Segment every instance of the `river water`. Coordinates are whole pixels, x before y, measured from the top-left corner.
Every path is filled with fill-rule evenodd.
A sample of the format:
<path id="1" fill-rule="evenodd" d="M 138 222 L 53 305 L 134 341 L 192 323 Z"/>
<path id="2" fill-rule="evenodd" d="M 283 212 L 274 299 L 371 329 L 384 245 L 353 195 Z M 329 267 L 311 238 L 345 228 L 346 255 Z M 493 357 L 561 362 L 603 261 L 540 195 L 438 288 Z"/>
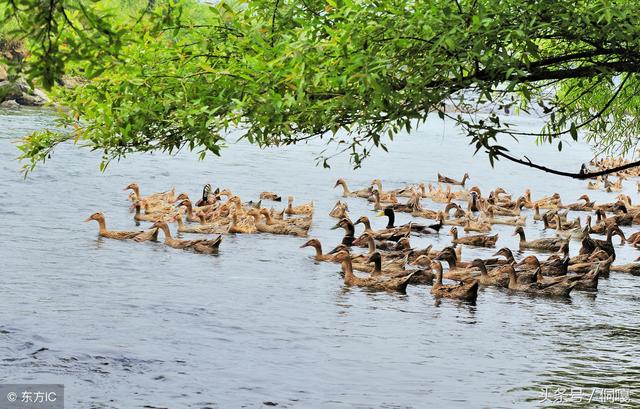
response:
<path id="1" fill-rule="evenodd" d="M 64 383 L 68 408 L 257 408 L 274 403 L 283 408 L 484 408 L 539 407 L 561 397 L 568 406 L 585 405 L 589 394 L 596 403 L 605 388 L 624 388 L 630 395 L 629 407 L 637 407 L 640 401 L 640 358 L 637 352 L 640 311 L 640 278 L 613 272 L 595 294 L 576 292 L 566 301 L 529 297 L 489 288 L 480 292 L 476 305 L 432 298 L 428 287 L 410 286 L 406 296 L 344 288 L 337 265 L 313 262 L 311 249 L 298 249 L 306 239 L 264 235 L 226 236 L 218 257 L 173 250 L 160 243 L 133 243 L 97 238 L 97 224 L 81 222 L 94 211 L 104 211 L 110 229 L 134 229 L 123 187 L 136 180 L 144 194 L 173 187 L 197 197 L 204 183 L 227 187 L 248 201 L 264 190 L 295 195 L 297 203 L 315 200 L 316 212 L 311 233 L 329 249 L 339 242 L 342 231 L 329 229 L 335 222 L 327 214 L 340 195 L 332 186 L 341 175 L 356 189 L 365 186 L 374 178 L 381 178 L 386 189 L 434 179 L 438 171 L 459 179 L 466 170 L 484 193 L 500 185 L 516 195 L 531 187 L 534 198 L 559 191 L 567 204 L 586 191 L 586 183 L 548 175 L 503 162 L 492 170 L 485 156 L 476 156 L 456 129 L 435 119 L 409 136 L 400 136 L 390 146 L 391 153 L 377 152 L 360 170 L 352 171 L 346 157 L 336 158 L 329 170 L 314 166 L 314 156 L 322 147 L 316 144 L 265 150 L 239 143 L 223 152 L 223 157 L 198 161 L 193 153 L 132 155 L 99 173 L 99 154 L 68 145 L 61 146 L 50 161 L 24 180 L 20 172 L 14 140 L 53 121 L 45 110 L 0 111 L 0 251 L 2 277 L 0 297 L 0 383 Z M 534 141 L 524 140 L 518 144 L 504 142 L 514 151 L 558 168 L 575 170 L 592 155 L 587 145 L 566 143 L 562 156 L 552 146 L 536 147 Z M 352 218 L 369 214 L 376 228 L 384 225 L 363 199 L 348 199 Z M 451 238 L 443 233 L 437 238 L 412 239 L 413 246 L 444 246 Z M 497 226 L 499 245 L 516 248 L 510 226 Z M 618 249 L 618 262 L 629 262 L 639 255 L 627 245 Z M 552 234 L 530 220 L 526 230 L 531 238 Z M 463 249 L 463 259 L 492 254 L 492 250 Z M 613 201 L 616 194 L 589 191 L 596 202 Z M 534 119 L 518 118 L 523 127 L 538 127 Z M 635 183 L 628 180 L 625 190 L 636 200 Z M 569 400 L 571 388 L 582 394 L 582 401 Z M 437 207 L 425 200 L 424 207 Z M 572 255 L 580 245 L 572 244 Z"/>

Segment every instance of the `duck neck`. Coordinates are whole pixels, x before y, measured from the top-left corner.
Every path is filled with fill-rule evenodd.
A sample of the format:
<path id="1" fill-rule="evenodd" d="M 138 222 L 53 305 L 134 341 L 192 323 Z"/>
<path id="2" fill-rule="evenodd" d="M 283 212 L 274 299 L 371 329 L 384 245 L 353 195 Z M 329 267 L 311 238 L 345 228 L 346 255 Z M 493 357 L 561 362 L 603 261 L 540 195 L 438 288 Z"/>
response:
<path id="1" fill-rule="evenodd" d="M 456 257 L 455 255 L 451 255 L 451 256 L 444 260 L 448 261 L 447 262 L 450 270 L 453 270 L 457 268 L 457 262 Z"/>
<path id="2" fill-rule="evenodd" d="M 187 215 L 192 216 L 193 212 L 193 208 L 191 202 L 189 201 L 187 201 L 183 203 L 187 210 Z"/>
<path id="3" fill-rule="evenodd" d="M 312 244 L 312 246 L 315 250 L 315 257 L 318 258 L 322 257 L 323 255 L 322 248 L 320 243 L 316 243 Z"/>
<path id="4" fill-rule="evenodd" d="M 374 261 L 374 269 L 371 275 L 374 276 L 378 276 L 382 274 L 381 266 L 382 260 L 381 262 L 381 258 L 376 258 Z"/>
<path id="5" fill-rule="evenodd" d="M 443 280 L 442 275 L 443 277 L 442 267 L 440 266 L 438 266 L 435 268 L 436 272 L 436 284 L 441 286 L 442 284 L 443 286 Z"/>
<path id="6" fill-rule="evenodd" d="M 519 231 L 518 229 L 519 241 L 522 242 L 526 242 L 526 237 L 524 231 L 525 230 L 520 229 Z"/>
<path id="7" fill-rule="evenodd" d="M 167 224 L 165 222 L 158 227 L 164 232 L 165 236 L 165 242 L 168 242 L 172 240 L 172 238 L 170 230 Z"/>
<path id="8" fill-rule="evenodd" d="M 355 234 L 355 229 L 352 223 L 350 222 L 346 223 L 344 228 L 346 237 L 347 236 L 354 236 Z"/>
<path id="9" fill-rule="evenodd" d="M 101 219 L 97 219 L 97 221 L 99 225 L 99 231 L 101 234 L 107 232 L 106 222 L 104 218 L 99 218 Z"/>
<path id="10" fill-rule="evenodd" d="M 480 270 L 482 276 L 488 276 L 488 274 L 486 266 L 484 262 L 482 262 L 478 265 L 478 269 Z"/>
<path id="11" fill-rule="evenodd" d="M 608 243 L 612 243 L 612 237 L 614 233 L 615 229 L 613 229 L 611 228 L 607 230 L 606 240 Z"/>
<path id="12" fill-rule="evenodd" d="M 353 279 L 354 277 L 352 263 L 350 257 L 344 260 L 341 264 L 342 264 L 342 268 L 345 275 L 344 278 L 344 282 L 346 283 L 350 283 Z"/>
<path id="13" fill-rule="evenodd" d="M 453 240 L 454 242 L 458 240 L 458 234 L 457 229 L 453 229 L 452 228 L 451 233 L 453 237 Z M 468 226 L 469 225 L 469 221 L 467 221 Z"/>
<path id="14" fill-rule="evenodd" d="M 559 215 L 556 215 L 556 231 L 560 232 L 563 231 L 562 224 L 562 222 Z"/>
<path id="15" fill-rule="evenodd" d="M 184 222 L 181 215 L 178 214 L 176 217 L 176 219 L 178 226 L 179 229 L 183 229 L 185 227 Z"/>
<path id="16" fill-rule="evenodd" d="M 389 212 L 387 215 L 388 219 L 388 222 L 386 228 L 394 228 L 395 220 L 395 213 L 393 212 Z"/>
<path id="17" fill-rule="evenodd" d="M 466 179 L 467 180 L 469 176 L 466 174 L 465 174 L 462 179 L 461 184 L 463 187 L 466 183 Z"/>
<path id="18" fill-rule="evenodd" d="M 512 287 L 516 285 L 517 283 L 517 279 L 516 275 L 515 270 L 512 266 L 509 266 L 508 270 L 509 280 L 509 287 Z"/>
<path id="19" fill-rule="evenodd" d="M 266 219 L 266 223 L 267 225 L 271 225 L 275 222 L 274 221 L 269 211 L 267 211 L 263 213 Z"/>
<path id="20" fill-rule="evenodd" d="M 373 231 L 372 230 L 370 222 L 368 219 L 366 219 L 362 221 L 362 222 L 365 227 L 365 232 L 369 233 Z"/>
<path id="21" fill-rule="evenodd" d="M 375 241 L 373 237 L 369 236 L 367 241 L 368 243 L 368 253 L 369 255 L 373 254 L 376 250 L 376 246 Z"/>
<path id="22" fill-rule="evenodd" d="M 348 196 L 351 192 L 349 189 L 347 184 L 346 181 L 342 180 L 341 182 L 340 180 L 340 184 L 343 190 L 343 196 Z"/>
<path id="23" fill-rule="evenodd" d="M 142 199 L 142 197 L 140 193 L 140 190 L 138 186 L 134 186 L 133 188 L 132 186 L 132 189 L 136 195 L 138 199 Z"/>

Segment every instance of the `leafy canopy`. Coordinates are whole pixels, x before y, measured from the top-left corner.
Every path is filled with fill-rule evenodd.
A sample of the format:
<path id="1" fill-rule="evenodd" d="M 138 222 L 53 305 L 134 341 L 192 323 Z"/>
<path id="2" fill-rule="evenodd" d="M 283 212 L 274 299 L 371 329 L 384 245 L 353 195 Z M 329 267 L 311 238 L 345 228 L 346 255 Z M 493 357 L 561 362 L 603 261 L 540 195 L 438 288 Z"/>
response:
<path id="1" fill-rule="evenodd" d="M 588 0 L 567 2 L 539 0 L 440 0 L 422 1 L 388 0 L 367 1 L 331 0 L 222 1 L 212 5 L 191 0 L 146 2 L 55 0 L 48 6 L 39 0 L 0 1 L 5 20 L 18 27 L 11 32 L 25 36 L 32 54 L 22 68 L 53 91 L 61 107 L 60 122 L 64 130 L 48 130 L 29 135 L 20 146 L 27 171 L 48 158 L 57 144 L 70 139 L 104 153 L 102 166 L 133 151 L 175 151 L 184 148 L 219 155 L 232 130 L 241 130 L 243 138 L 262 146 L 282 146 L 319 138 L 349 153 L 356 167 L 376 147 L 383 148 L 401 130 L 410 131 L 434 112 L 458 122 L 478 150 L 487 152 L 492 163 L 498 157 L 514 159 L 499 142 L 499 135 L 536 136 L 540 142 L 555 143 L 561 150 L 563 136 L 576 140 L 581 133 L 600 151 L 625 153 L 637 146 L 639 126 L 640 18 L 636 1 Z M 518 129 L 498 115 L 502 111 L 525 111 L 542 117 L 546 126 L 533 134 Z M 83 85 L 68 89 L 55 84 L 64 74 L 84 77 Z M 321 153 L 319 158 L 326 166 L 329 155 Z"/>

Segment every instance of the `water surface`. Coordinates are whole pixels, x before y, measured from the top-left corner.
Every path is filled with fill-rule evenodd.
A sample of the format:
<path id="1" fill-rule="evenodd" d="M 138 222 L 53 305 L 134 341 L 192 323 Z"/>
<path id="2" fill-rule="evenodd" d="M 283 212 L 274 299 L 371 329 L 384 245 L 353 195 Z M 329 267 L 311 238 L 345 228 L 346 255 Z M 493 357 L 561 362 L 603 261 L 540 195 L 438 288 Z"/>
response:
<path id="1" fill-rule="evenodd" d="M 352 171 L 346 158 L 335 159 L 330 170 L 314 166 L 314 155 L 323 147 L 314 145 L 262 150 L 245 144 L 234 145 L 220 157 L 197 161 L 195 155 L 133 155 L 99 173 L 99 154 L 62 145 L 48 163 L 24 180 L 16 160 L 15 138 L 52 123 L 45 110 L 0 111 L 0 256 L 2 263 L 0 326 L 0 383 L 65 383 L 68 408 L 127 408 L 158 407 L 181 408 L 258 408 L 269 402 L 284 408 L 465 408 L 540 407 L 545 386 L 551 400 L 559 388 L 579 388 L 629 388 L 633 402 L 639 402 L 640 359 L 637 353 L 640 279 L 613 272 L 596 294 L 574 293 L 568 301 L 533 298 L 494 289 L 481 290 L 476 305 L 432 298 L 428 287 L 410 287 L 406 296 L 344 288 L 337 265 L 313 262 L 310 249 L 298 249 L 306 239 L 265 235 L 225 236 L 219 257 L 200 255 L 168 248 L 160 243 L 133 243 L 97 238 L 97 224 L 81 222 L 94 211 L 104 211 L 110 229 L 134 228 L 123 187 L 136 180 L 145 194 L 174 186 L 197 197 L 204 183 L 229 188 L 246 200 L 255 199 L 262 190 L 294 195 L 299 203 L 315 199 L 317 209 L 311 234 L 331 249 L 342 237 L 327 214 L 341 193 L 331 187 L 340 175 L 355 188 L 366 186 L 373 178 L 382 178 L 385 189 L 422 181 L 432 183 L 438 171 L 457 178 L 467 171 L 484 193 L 500 185 L 517 195 L 531 187 L 534 198 L 560 191 L 567 204 L 586 191 L 586 182 L 563 179 L 500 161 L 493 170 L 484 156 L 472 157 L 473 150 L 455 128 L 436 120 L 389 145 L 392 153 L 378 152 L 359 171 Z M 532 140 L 515 145 L 504 141 L 516 152 L 561 169 L 575 170 L 592 155 L 587 145 L 566 143 L 562 156 L 552 147 L 536 147 Z M 371 216 L 375 228 L 384 226 L 363 199 L 348 199 L 352 217 Z M 447 245 L 450 237 L 443 233 L 437 238 L 412 239 L 414 247 Z M 509 226 L 496 226 L 500 245 L 516 246 Z M 627 247 L 617 249 L 620 263 L 637 258 L 637 251 Z M 526 230 L 530 238 L 554 234 L 530 223 Z M 463 259 L 490 255 L 492 250 L 463 249 Z M 589 192 L 597 202 L 615 201 L 615 194 Z M 636 201 L 635 183 L 629 181 L 625 189 Z M 523 126 L 536 127 L 535 119 L 517 119 Z M 424 207 L 440 207 L 425 200 Z M 400 223 L 410 219 L 399 215 Z"/>

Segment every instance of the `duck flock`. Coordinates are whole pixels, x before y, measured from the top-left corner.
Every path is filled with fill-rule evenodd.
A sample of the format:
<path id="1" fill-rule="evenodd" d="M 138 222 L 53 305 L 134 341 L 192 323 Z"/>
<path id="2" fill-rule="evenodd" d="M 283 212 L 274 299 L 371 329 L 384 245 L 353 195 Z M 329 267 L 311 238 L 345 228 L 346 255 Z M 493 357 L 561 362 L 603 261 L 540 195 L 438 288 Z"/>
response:
<path id="1" fill-rule="evenodd" d="M 336 247 L 324 254 L 320 240 L 312 238 L 300 247 L 314 247 L 316 261 L 340 263 L 346 285 L 379 290 L 405 292 L 408 285 L 429 285 L 433 296 L 475 301 L 479 287 L 494 286 L 543 296 L 566 297 L 573 291 L 597 291 L 599 279 L 613 272 L 640 275 L 640 263 L 616 264 L 616 247 L 626 245 L 640 248 L 640 231 L 626 236 L 621 226 L 632 227 L 640 223 L 640 206 L 634 206 L 628 196 L 619 194 L 614 202 L 597 204 L 584 194 L 575 203 L 565 204 L 559 194 L 533 199 L 530 189 L 517 196 L 499 187 L 484 196 L 477 186 L 467 188 L 468 173 L 458 180 L 438 174 L 436 187 L 420 183 L 385 192 L 380 179 L 374 179 L 369 186 L 352 191 L 344 179 L 339 179 L 333 187 L 342 189 L 342 196 L 369 201 L 377 216 L 387 216 L 385 228 L 374 229 L 368 215 L 351 220 L 347 203 L 339 200 L 328 215 L 339 220 L 332 229 L 344 229 L 344 236 Z M 115 239 L 129 239 L 137 242 L 156 241 L 161 230 L 167 246 L 207 254 L 218 254 L 224 234 L 280 234 L 307 237 L 315 208 L 313 202 L 295 206 L 291 195 L 286 206 L 279 210 L 280 195 L 263 191 L 256 202 L 244 202 L 228 189 L 214 189 L 208 184 L 204 188 L 201 196 L 194 204 L 186 193 L 176 194 L 175 188 L 169 191 L 142 196 L 138 184 L 132 183 L 126 187 L 135 221 L 152 223 L 147 230 L 122 231 L 107 230 L 104 213 L 94 213 L 85 221 L 98 221 L 100 236 Z M 495 247 L 499 236 L 491 233 L 495 225 L 512 225 L 514 236 L 519 236 L 518 250 L 529 250 L 536 253 L 517 260 L 513 250 L 506 247 L 499 249 L 489 258 L 462 261 L 462 247 Z M 616 173 L 616 182 L 607 177 L 588 181 L 588 188 L 615 192 L 620 190 L 625 179 L 640 176 L 638 168 Z M 413 248 L 411 237 L 432 237 L 447 232 L 451 237 L 451 244 L 442 248 Z M 555 237 L 527 240 L 527 223 L 543 223 L 545 229 L 554 229 Z M 623 159 L 603 159 L 589 163 L 592 169 L 604 169 L 625 163 Z M 176 224 L 176 232 L 209 235 L 205 238 L 188 240 L 173 237 L 170 226 Z M 410 214 L 412 222 L 396 225 L 396 213 Z M 585 216 L 571 219 L 569 213 Z M 578 249 L 577 254 L 570 254 L 570 248 Z M 614 244 L 614 236 L 621 240 Z M 271 207 L 262 206 L 270 201 Z"/>

